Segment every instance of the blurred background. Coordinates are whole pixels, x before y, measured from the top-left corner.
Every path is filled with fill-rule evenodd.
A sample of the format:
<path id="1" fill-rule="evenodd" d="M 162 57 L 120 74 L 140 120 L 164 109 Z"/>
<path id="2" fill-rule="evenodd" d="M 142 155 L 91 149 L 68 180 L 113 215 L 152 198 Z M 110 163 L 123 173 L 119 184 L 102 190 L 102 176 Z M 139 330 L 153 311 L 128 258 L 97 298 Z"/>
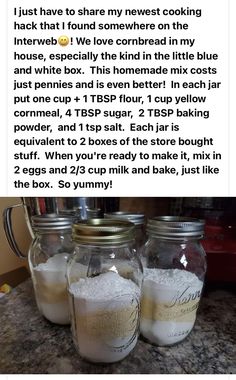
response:
<path id="1" fill-rule="evenodd" d="M 79 212 L 80 218 L 83 219 L 90 217 L 103 216 L 103 212 L 118 211 L 142 212 L 148 218 L 164 215 L 183 216 L 189 216 L 204 219 L 206 223 L 205 230 L 205 236 L 202 242 L 206 252 L 208 265 L 207 274 L 207 282 L 214 285 L 219 283 L 232 285 L 236 285 L 236 198 L 197 197 L 187 198 L 178 197 L 174 198 L 166 197 L 127 197 L 83 198 L 79 197 L 75 198 L 57 198 L 53 197 L 43 198 L 22 198 L 0 197 L 0 208 L 1 214 L 8 208 L 14 205 L 21 205 L 10 210 L 12 227 L 16 241 L 21 251 L 27 255 L 28 248 L 32 239 L 32 233 L 30 223 L 30 217 L 35 214 L 52 213 L 67 213 Z M 6 282 L 14 287 L 30 275 L 27 266 L 27 260 L 18 258 L 12 251 L 6 238 L 2 222 L 0 225 L 0 286 Z"/>

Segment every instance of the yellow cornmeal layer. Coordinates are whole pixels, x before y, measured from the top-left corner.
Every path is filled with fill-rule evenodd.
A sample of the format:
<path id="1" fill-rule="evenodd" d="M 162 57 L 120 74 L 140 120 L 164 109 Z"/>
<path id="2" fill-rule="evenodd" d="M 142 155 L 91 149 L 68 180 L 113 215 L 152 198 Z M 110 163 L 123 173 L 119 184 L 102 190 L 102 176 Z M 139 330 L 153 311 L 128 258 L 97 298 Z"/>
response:
<path id="1" fill-rule="evenodd" d="M 165 321 L 188 322 L 193 322 L 196 316 L 196 312 L 199 302 L 199 298 L 188 302 L 184 304 L 176 304 L 173 306 L 169 303 L 157 303 L 147 296 L 143 296 L 141 302 L 141 318 L 152 320 Z"/>
<path id="2" fill-rule="evenodd" d="M 66 284 L 58 283 L 37 283 L 35 287 L 36 292 L 38 297 L 41 302 L 46 303 L 50 303 L 50 304 L 67 301 L 68 297 L 67 288 Z"/>
<path id="3" fill-rule="evenodd" d="M 138 326 L 139 316 L 139 304 L 136 305 L 114 310 L 100 310 L 95 313 L 80 314 L 77 309 L 76 313 L 77 331 L 78 335 L 81 333 L 92 337 L 109 339 L 122 338 L 130 336 L 135 333 Z"/>

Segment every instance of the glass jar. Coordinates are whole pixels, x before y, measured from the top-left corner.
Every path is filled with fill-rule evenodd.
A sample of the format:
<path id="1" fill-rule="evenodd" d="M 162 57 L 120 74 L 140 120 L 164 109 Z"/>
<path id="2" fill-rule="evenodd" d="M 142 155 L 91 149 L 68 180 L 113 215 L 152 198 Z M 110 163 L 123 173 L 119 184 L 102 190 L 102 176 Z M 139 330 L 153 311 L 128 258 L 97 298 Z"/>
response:
<path id="1" fill-rule="evenodd" d="M 111 219 L 122 220 L 126 220 L 132 222 L 135 226 L 135 240 L 138 254 L 140 254 L 141 247 L 143 246 L 146 240 L 145 225 L 145 215 L 141 213 L 136 213 L 124 211 L 116 211 L 118 212 L 114 212 L 106 213 L 104 214 L 104 218 Z"/>
<path id="2" fill-rule="evenodd" d="M 68 264 L 67 270 L 68 288 L 69 289 L 73 339 L 80 356 L 90 361 L 106 363 L 116 362 L 126 357 L 135 346 L 139 335 L 140 309 L 141 288 L 143 275 L 141 263 L 133 249 L 134 237 L 134 227 L 132 223 L 124 221 L 117 221 L 102 219 L 92 219 L 73 224 L 73 239 L 76 245 L 74 254 Z"/>
<path id="3" fill-rule="evenodd" d="M 40 312 L 50 321 L 57 324 L 70 324 L 69 304 L 67 291 L 66 272 L 67 261 L 74 250 L 74 245 L 71 236 L 71 218 L 61 217 L 55 214 L 46 214 L 32 217 L 32 226 L 35 236 L 35 238 L 30 246 L 28 259 L 32 278 L 37 305 Z"/>
<path id="4" fill-rule="evenodd" d="M 144 252 L 146 259 L 146 266 L 144 269 L 144 278 L 142 294 L 141 311 L 141 334 L 152 343 L 162 346 L 174 344 L 186 338 L 194 326 L 196 314 L 202 291 L 206 269 L 206 264 L 205 253 L 200 243 L 204 230 L 204 222 L 193 218 L 183 217 L 158 217 L 148 220 L 147 227 L 148 240 L 144 248 Z"/>

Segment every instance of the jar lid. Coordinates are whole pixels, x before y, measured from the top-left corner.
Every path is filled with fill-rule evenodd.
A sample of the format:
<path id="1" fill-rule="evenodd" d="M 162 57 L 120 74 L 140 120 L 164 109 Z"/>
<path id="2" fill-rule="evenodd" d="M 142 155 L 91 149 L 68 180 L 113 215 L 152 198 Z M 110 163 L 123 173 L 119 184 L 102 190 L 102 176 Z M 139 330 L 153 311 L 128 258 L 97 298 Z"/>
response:
<path id="1" fill-rule="evenodd" d="M 102 215 L 102 210 L 99 208 L 90 208 L 86 206 L 85 208 L 84 208 L 80 206 L 80 207 L 77 208 L 77 215 L 79 215 L 79 219 L 82 220 L 86 220 L 96 218 L 100 218 Z"/>
<path id="2" fill-rule="evenodd" d="M 134 239 L 134 230 L 135 228 L 133 223 L 126 221 L 115 220 L 97 219 L 89 219 L 77 223 L 73 225 L 72 230 L 72 236 L 73 240 L 77 242 L 82 244 L 101 245 L 117 245 L 131 241 Z"/>
<path id="3" fill-rule="evenodd" d="M 78 222 L 76 221 L 79 220 L 79 216 L 76 210 L 68 210 L 64 209 L 59 211 L 59 216 L 62 217 L 66 218 L 67 219 L 69 218 L 71 222 L 72 223 L 70 224 Z"/>
<path id="4" fill-rule="evenodd" d="M 161 217 L 156 217 L 148 220 L 147 227 L 147 233 L 153 236 L 160 237 L 167 239 L 172 239 L 193 238 L 199 239 L 203 237 L 204 231 L 204 227 L 205 223 L 204 220 L 197 219 L 189 217 L 164 216 L 159 216 Z"/>
<path id="5" fill-rule="evenodd" d="M 67 230 L 71 229 L 72 221 L 73 220 L 69 217 L 62 216 L 57 214 L 42 214 L 44 215 L 39 215 L 31 217 L 32 223 L 32 227 L 34 231 L 50 232 L 54 230 L 54 231 L 59 230 Z"/>
<path id="6" fill-rule="evenodd" d="M 63 210 L 59 210 L 59 215 L 63 217 L 63 216 L 68 217 L 73 217 L 77 215 L 77 211 L 72 209 L 61 209 Z"/>
<path id="7" fill-rule="evenodd" d="M 145 215 L 141 213 L 136 213 L 124 211 L 118 211 L 116 212 L 105 213 L 104 215 L 104 218 L 110 219 L 123 220 L 127 220 L 135 224 L 136 225 L 143 225 L 145 221 Z"/>

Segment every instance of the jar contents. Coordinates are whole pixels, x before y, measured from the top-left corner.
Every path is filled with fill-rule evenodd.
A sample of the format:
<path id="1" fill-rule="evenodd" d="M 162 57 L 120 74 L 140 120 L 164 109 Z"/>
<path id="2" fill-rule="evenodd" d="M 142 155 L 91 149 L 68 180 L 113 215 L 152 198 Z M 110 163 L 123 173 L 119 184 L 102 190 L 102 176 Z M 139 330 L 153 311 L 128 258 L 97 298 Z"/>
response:
<path id="1" fill-rule="evenodd" d="M 200 299 L 203 283 L 196 275 L 185 270 L 170 269 L 144 268 L 144 277 L 141 306 L 141 332 L 143 336 L 153 343 L 159 345 L 170 345 L 178 342 L 182 340 L 189 334 L 193 327 L 196 317 L 196 313 Z"/>
<path id="2" fill-rule="evenodd" d="M 66 270 L 68 254 L 66 253 L 60 253 L 51 257 L 44 263 L 39 264 L 32 269 L 34 280 L 35 293 L 38 307 L 42 314 L 51 322 L 59 324 L 70 324 L 69 309 L 69 305 L 67 291 L 66 274 Z"/>
<path id="3" fill-rule="evenodd" d="M 128 355 L 128 354 L 135 346 L 138 338 L 139 322 L 140 298 L 140 289 L 132 280 L 123 278 L 116 272 L 110 271 L 94 277 L 81 278 L 78 282 L 72 283 L 69 290 L 71 297 L 73 317 L 73 323 L 72 327 L 74 336 L 75 343 L 81 356 L 91 361 L 107 363 L 119 361 Z"/>

